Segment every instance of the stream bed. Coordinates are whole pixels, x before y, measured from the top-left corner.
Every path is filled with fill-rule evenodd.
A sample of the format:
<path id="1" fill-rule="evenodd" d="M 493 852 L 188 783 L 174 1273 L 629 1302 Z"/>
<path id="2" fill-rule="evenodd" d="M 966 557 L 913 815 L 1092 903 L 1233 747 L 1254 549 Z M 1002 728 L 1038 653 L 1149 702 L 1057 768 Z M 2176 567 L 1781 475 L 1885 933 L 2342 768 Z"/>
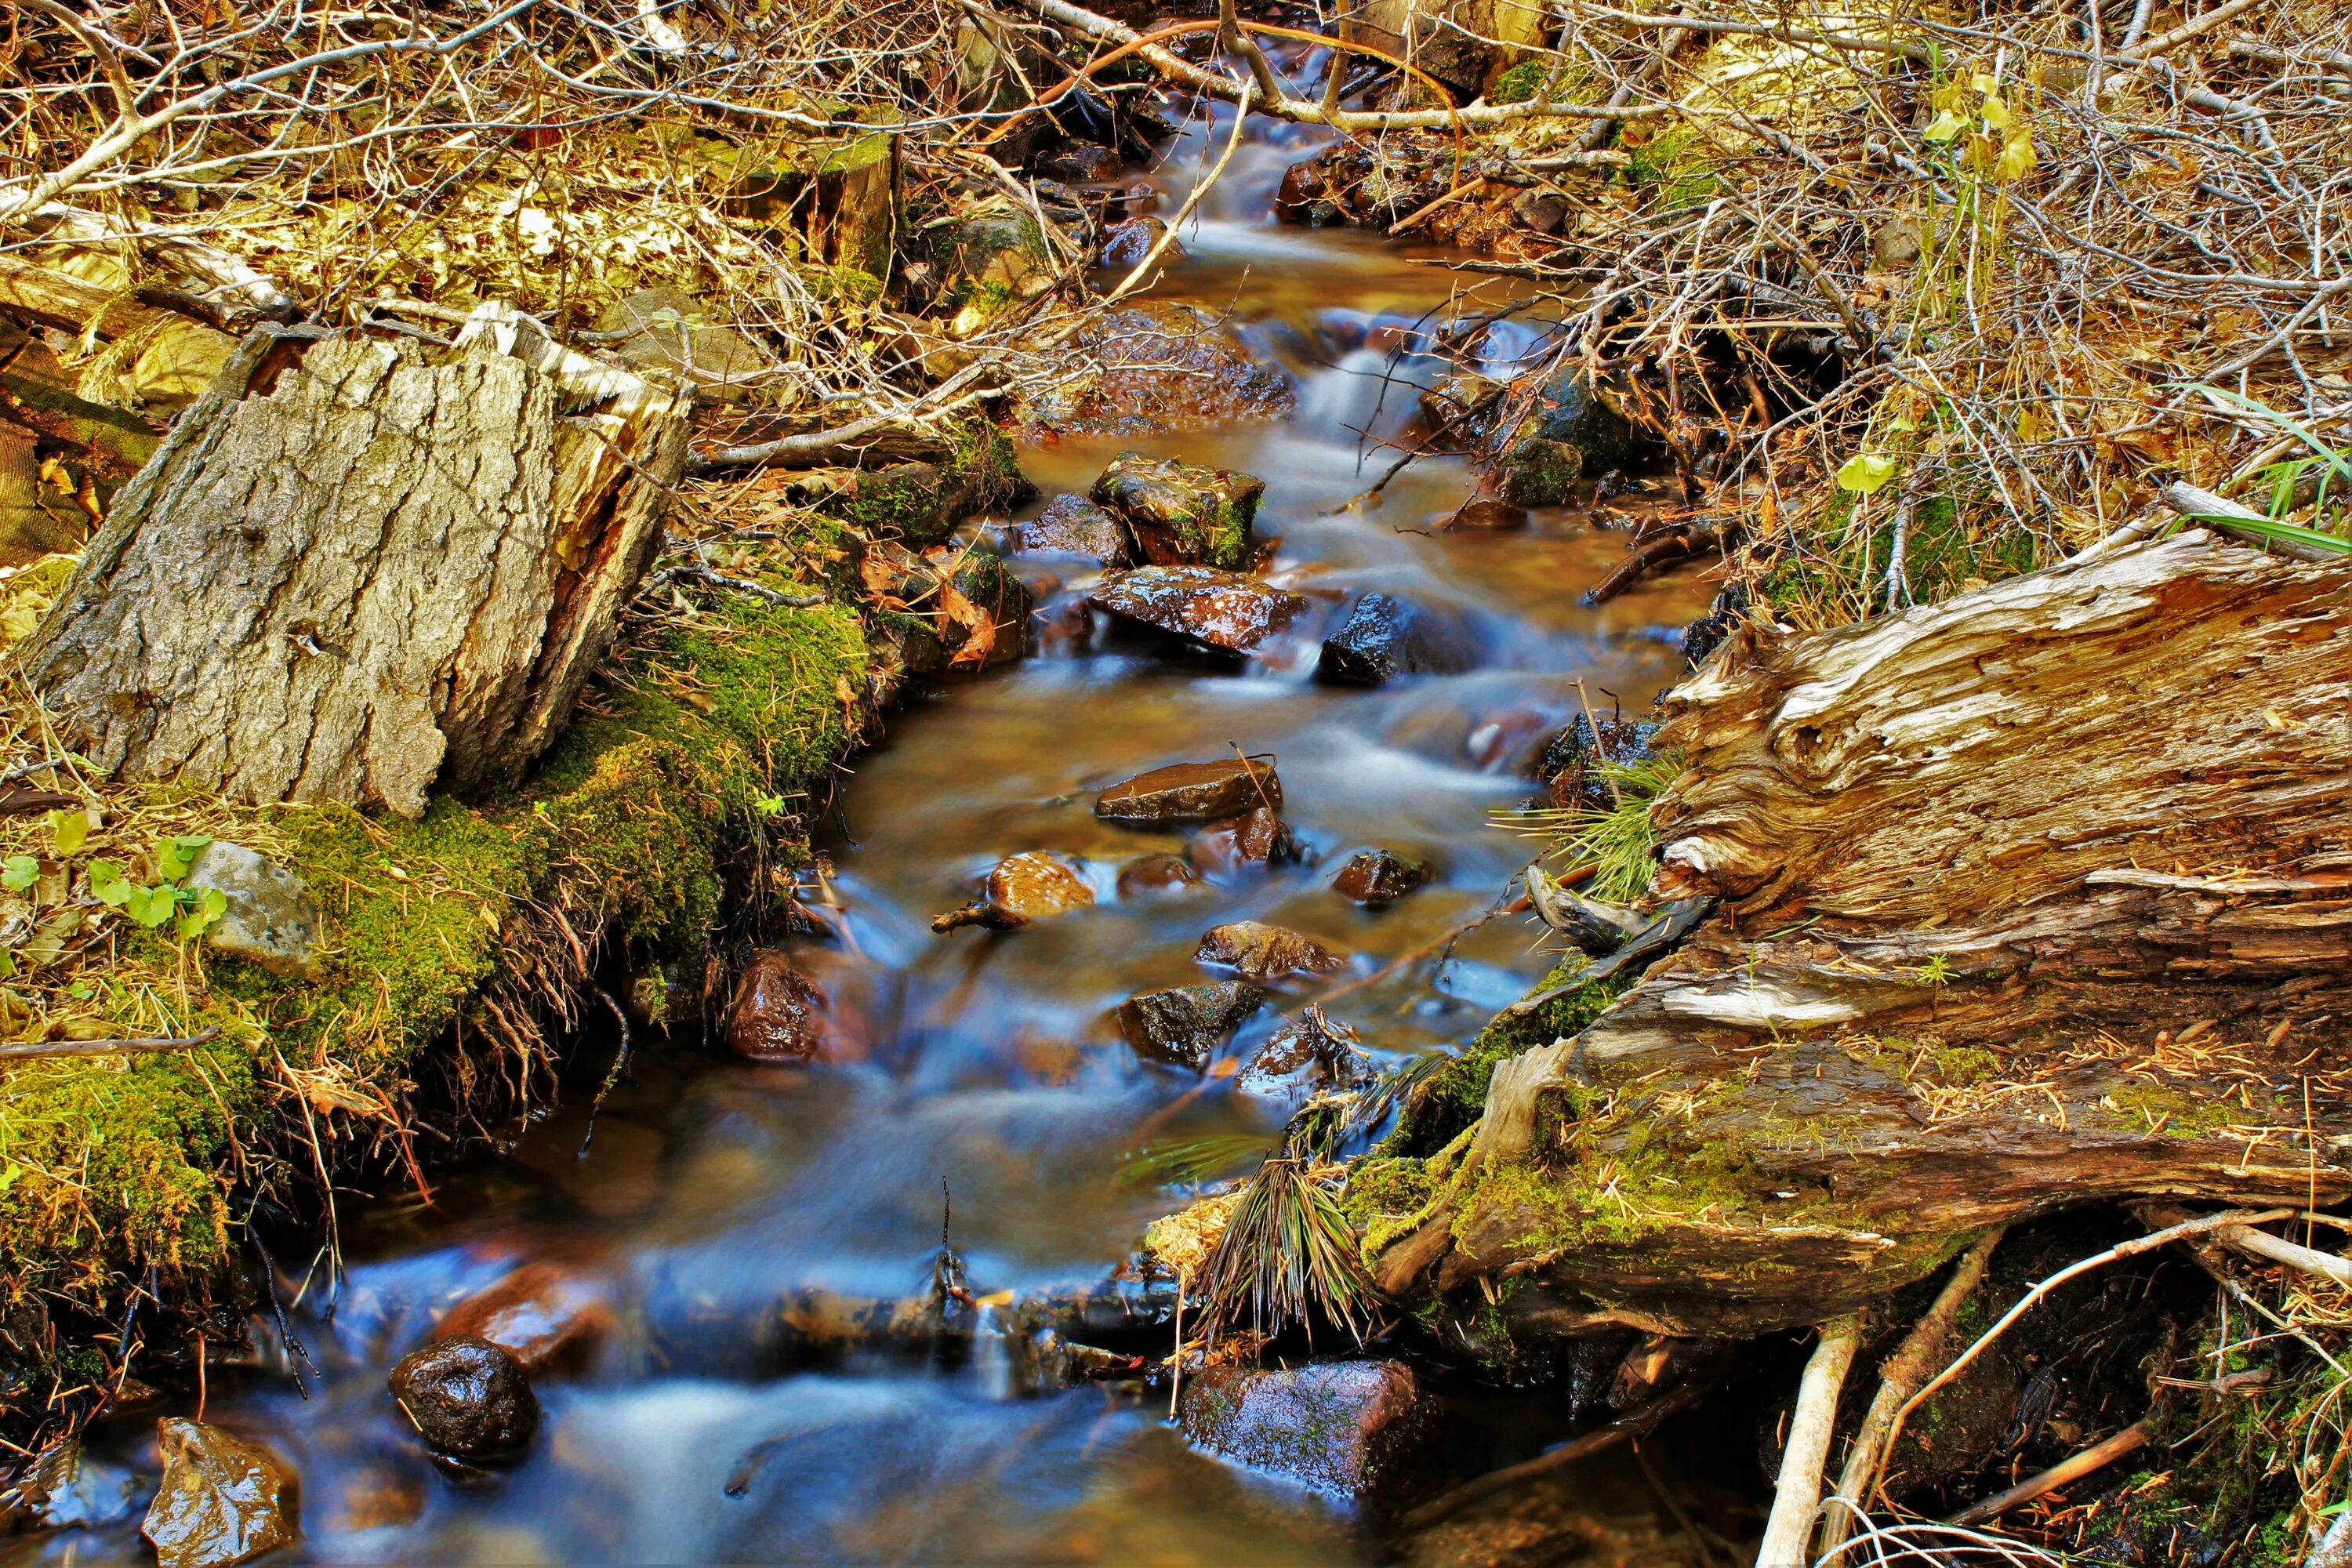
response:
<path id="1" fill-rule="evenodd" d="M 787 1562 L 1342 1564 L 1372 1562 L 1708 1561 L 1674 1547 L 1675 1516 L 1736 1507 L 1757 1489 L 1751 1429 L 1657 1444 L 1570 1472 L 1541 1519 L 1510 1514 L 1481 1538 L 1398 1540 L 1345 1504 L 1193 1449 L 1167 1418 L 1166 1391 L 1112 1384 L 1033 1394 L 984 1354 L 950 1367 L 880 1358 L 781 1368 L 758 1326 L 794 1290 L 902 1298 L 928 1289 L 943 1219 L 976 1291 L 1027 1291 L 1099 1279 L 1183 1194 L 1127 1173 L 1138 1148 L 1173 1138 L 1277 1134 L 1287 1104 L 1237 1089 L 1232 1065 L 1317 992 L 1367 980 L 1494 903 L 1528 852 L 1489 817 L 1538 794 L 1527 759 L 1590 700 L 1635 716 L 1680 672 L 1679 631 L 1708 594 L 1696 575 L 1643 584 L 1595 610 L 1578 601 L 1623 555 L 1623 536 L 1567 509 L 1513 531 L 1439 531 L 1474 482 L 1458 459 L 1415 462 L 1373 508 L 1341 511 L 1394 458 L 1361 437 L 1395 435 L 1433 366 L 1394 353 L 1421 321 L 1482 281 L 1479 310 L 1507 299 L 1501 287 L 1360 233 L 1276 227 L 1265 215 L 1280 169 L 1313 145 L 1252 143 L 1205 204 L 1160 293 L 1224 310 L 1294 380 L 1297 412 L 1281 422 L 1029 447 L 1021 457 L 1045 500 L 1086 486 L 1122 449 L 1243 470 L 1266 480 L 1258 530 L 1283 542 L 1267 575 L 1312 606 L 1257 658 L 1217 665 L 1094 628 L 1005 670 L 913 694 L 851 770 L 821 843 L 841 935 L 816 955 L 833 979 L 843 1060 L 780 1069 L 688 1048 L 642 1051 L 581 1154 L 586 1101 L 612 1043 L 585 1038 L 567 1102 L 500 1157 L 452 1174 L 429 1210 L 411 1194 L 342 1204 L 343 1278 L 279 1258 L 307 1368 L 262 1323 L 252 1365 L 213 1369 L 205 1417 L 269 1444 L 302 1478 L 300 1561 L 481 1563 Z M 525 1461 L 469 1477 L 435 1469 L 386 1392 L 385 1373 L 449 1307 L 525 1264 L 588 1300 L 601 1332 L 567 1374 L 538 1379 L 545 1419 Z M 1273 754 L 1302 862 L 1218 872 L 1177 891 L 1118 895 L 1121 867 L 1189 847 L 1186 834 L 1098 821 L 1090 805 L 1102 786 L 1160 764 L 1233 756 Z M 1345 972 L 1281 992 L 1202 1076 L 1138 1059 L 1108 1016 L 1130 994 L 1216 978 L 1192 958 L 1204 929 L 1245 919 L 1297 929 L 1349 955 Z M 1462 1045 L 1551 965 L 1514 915 L 1472 931 L 1439 969 L 1420 962 L 1333 1001 L 1378 1065 Z M 1318 644 L 1360 591 L 1449 609 L 1475 645 L 1475 668 L 1357 689 L 1316 682 Z M 79 1489 L 92 1525 L 19 1544 L 27 1562 L 152 1562 L 136 1530 L 154 1468 L 152 1408 L 96 1431 Z M 1076 858 L 1099 895 L 1092 908 L 1013 932 L 929 931 L 1001 858 L 1036 849 Z M 1458 1392 L 1472 1438 L 1454 1458 L 1465 1473 L 1528 1457 L 1568 1431 L 1557 1389 Z M 1385 910 L 1360 910 L 1328 886 L 1349 857 L 1374 847 L 1434 865 L 1433 880 Z M 1042 602 L 1083 590 L 1094 569 L 1083 561 L 1016 558 Z M 1211 142 L 1197 127 L 1165 159 L 1168 210 Z"/>

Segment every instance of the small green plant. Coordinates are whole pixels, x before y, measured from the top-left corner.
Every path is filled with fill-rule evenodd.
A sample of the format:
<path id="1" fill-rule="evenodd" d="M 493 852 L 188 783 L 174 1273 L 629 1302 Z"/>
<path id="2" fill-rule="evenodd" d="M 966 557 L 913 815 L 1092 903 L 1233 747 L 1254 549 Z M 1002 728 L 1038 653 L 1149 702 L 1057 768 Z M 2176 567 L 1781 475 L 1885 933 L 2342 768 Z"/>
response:
<path id="1" fill-rule="evenodd" d="M 1247 1184 L 1237 1206 L 1203 1268 L 1204 1286 L 1217 1323 L 1236 1322 L 1246 1307 L 1252 1328 L 1265 1333 L 1294 1321 L 1310 1329 L 1315 1314 L 1346 1330 L 1360 1343 L 1376 1310 L 1371 1286 L 1360 1262 L 1356 1234 L 1325 1176 L 1303 1159 L 1286 1154 L 1266 1159 Z"/>
<path id="2" fill-rule="evenodd" d="M 1652 805 L 1685 770 L 1680 756 L 1657 754 L 1629 762 L 1602 762 L 1597 770 L 1612 794 L 1612 804 L 1605 809 L 1582 806 L 1537 808 L 1496 813 L 1497 823 L 1511 831 L 1549 840 L 1548 853 L 1564 861 L 1563 879 L 1589 866 L 1594 869 L 1584 889 L 1590 896 L 1610 902 L 1631 903 L 1644 895 L 1655 869 L 1656 837 L 1649 816 Z"/>

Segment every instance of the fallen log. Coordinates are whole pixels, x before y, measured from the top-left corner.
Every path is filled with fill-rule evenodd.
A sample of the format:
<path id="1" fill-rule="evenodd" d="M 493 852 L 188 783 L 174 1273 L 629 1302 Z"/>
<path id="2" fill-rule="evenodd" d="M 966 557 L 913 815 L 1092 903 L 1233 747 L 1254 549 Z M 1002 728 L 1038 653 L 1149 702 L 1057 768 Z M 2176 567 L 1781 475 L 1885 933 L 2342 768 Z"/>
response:
<path id="1" fill-rule="evenodd" d="M 1662 848 L 1654 896 L 1719 898 L 1717 913 L 1587 1028 L 1498 1063 L 1466 1154 L 1371 1259 L 1388 1295 L 1479 1314 L 1500 1284 L 1514 1330 L 1569 1334 L 1610 1322 L 1675 1333 L 1749 1333 L 1823 1321 L 1923 1277 L 1986 1229 L 2093 1199 L 2157 1194 L 2241 1204 L 2331 1202 L 2352 1191 L 2342 1152 L 2352 1132 L 2352 563 L 2304 565 L 2196 531 L 2124 546 L 1856 627 L 1801 636 L 1747 626 L 1668 699 L 1660 745 L 1689 764 L 1651 813 Z"/>
<path id="2" fill-rule="evenodd" d="M 47 619 L 21 648 L 19 666 L 96 763 L 123 775 L 179 778 L 252 800 L 341 801 L 421 816 L 429 784 L 469 785 L 513 776 L 551 742 L 658 546 L 659 521 L 683 463 L 689 405 L 686 394 L 553 345 L 525 318 L 486 305 L 446 354 L 310 329 L 257 329 L 121 494 Z"/>

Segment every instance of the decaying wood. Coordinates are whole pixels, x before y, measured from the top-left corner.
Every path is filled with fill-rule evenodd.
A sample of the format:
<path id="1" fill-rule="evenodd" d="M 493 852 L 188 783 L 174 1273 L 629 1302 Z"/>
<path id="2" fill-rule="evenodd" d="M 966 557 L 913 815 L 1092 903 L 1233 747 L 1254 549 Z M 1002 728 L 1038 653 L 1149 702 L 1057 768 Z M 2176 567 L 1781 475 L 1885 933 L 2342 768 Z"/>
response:
<path id="1" fill-rule="evenodd" d="M 1856 1317 L 1826 1325 L 1802 1374 L 1776 1485 L 1775 1497 L 1757 1560 L 1757 1568 L 1800 1568 L 1811 1559 L 1806 1548 L 1813 1530 L 1841 1390 L 1862 1342 L 1862 1321 Z"/>
<path id="2" fill-rule="evenodd" d="M 1670 1332 L 1744 1332 L 1822 1321 L 1924 1276 L 1977 1232 L 2092 1198 L 2161 1194 L 2238 1203 L 2332 1201 L 2352 1191 L 2339 1142 L 2352 1132 L 2352 1079 L 2342 1077 L 2352 1005 L 2352 564 L 2303 565 L 2196 531 L 2126 546 L 1846 630 L 1801 636 L 1747 626 L 1670 698 L 1661 744 L 1690 765 L 1653 810 L 1663 854 L 1654 893 L 1723 900 L 1710 921 L 1582 1034 L 1499 1063 L 1468 1155 L 1428 1210 L 1377 1258 L 1376 1280 L 1392 1295 L 1466 1292 L 1507 1274 L 1517 1323 L 1563 1332 L 1610 1321 Z"/>
<path id="3" fill-rule="evenodd" d="M 688 407 L 685 395 L 553 345 L 528 321 L 486 306 L 448 354 L 303 330 L 257 330 L 120 497 L 50 616 L 21 650 L 21 667 L 100 766 L 135 776 L 175 776 L 254 800 L 340 800 L 420 816 L 433 783 L 465 785 L 514 774 L 552 740 L 657 546 L 661 514 L 682 464 Z"/>

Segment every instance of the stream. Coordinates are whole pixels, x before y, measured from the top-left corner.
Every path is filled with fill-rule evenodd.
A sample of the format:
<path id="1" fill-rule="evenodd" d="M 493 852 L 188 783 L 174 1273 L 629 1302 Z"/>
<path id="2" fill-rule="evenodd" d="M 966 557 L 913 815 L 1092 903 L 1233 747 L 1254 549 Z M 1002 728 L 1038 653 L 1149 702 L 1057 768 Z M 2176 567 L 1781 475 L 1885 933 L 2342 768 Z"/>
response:
<path id="1" fill-rule="evenodd" d="M 1438 532 L 1473 483 L 1459 459 L 1415 462 L 1371 509 L 1340 511 L 1394 457 L 1360 439 L 1400 432 L 1434 364 L 1391 353 L 1417 321 L 1470 289 L 1491 310 L 1505 288 L 1363 233 L 1276 227 L 1266 215 L 1279 173 L 1313 142 L 1250 142 L 1207 200 L 1160 293 L 1228 310 L 1297 385 L 1297 413 L 1282 422 L 1024 448 L 1044 499 L 1085 488 L 1118 451 L 1134 449 L 1262 476 L 1259 531 L 1283 541 L 1268 575 L 1314 606 L 1257 658 L 1221 666 L 1108 634 L 1051 647 L 1003 672 L 914 693 L 852 770 L 821 840 L 841 939 L 821 946 L 851 1059 L 783 1069 L 693 1049 L 644 1049 L 577 1157 L 610 1038 L 583 1038 L 565 1102 L 502 1156 L 453 1173 L 428 1210 L 411 1193 L 342 1203 L 343 1278 L 280 1256 L 309 1394 L 265 1313 L 251 1365 L 211 1368 L 206 1418 L 268 1442 L 301 1475 L 302 1561 L 461 1563 L 795 1562 L 1341 1564 L 1386 1561 L 1560 1561 L 1599 1537 L 1559 1534 L 1532 1556 L 1392 1539 L 1345 1504 L 1195 1450 L 1168 1420 L 1165 1385 L 1087 1384 L 1035 1394 L 988 1354 L 931 1367 L 885 1357 L 781 1367 L 757 1326 L 793 1290 L 903 1298 L 929 1288 L 949 1190 L 949 1234 L 976 1290 L 1024 1292 L 1097 1279 L 1186 1196 L 1127 1171 L 1137 1148 L 1164 1139 L 1277 1135 L 1287 1104 L 1236 1088 L 1232 1066 L 1316 992 L 1367 979 L 1493 904 L 1528 852 L 1489 817 L 1538 794 L 1527 760 L 1590 699 L 1636 715 L 1679 674 L 1678 633 L 1709 593 L 1695 574 L 1641 585 L 1597 610 L 1578 601 L 1623 555 L 1623 534 L 1562 510 L 1515 531 Z M 527 1459 L 494 1475 L 436 1471 L 385 1391 L 386 1368 L 425 1340 L 436 1314 L 528 1261 L 601 1303 L 610 1327 L 573 1374 L 537 1380 L 545 1418 Z M 1119 868 L 1188 840 L 1096 819 L 1095 791 L 1160 764 L 1224 758 L 1272 752 L 1303 863 L 1214 874 L 1190 889 L 1118 897 Z M 1351 955 L 1345 973 L 1282 990 L 1203 1077 L 1139 1060 L 1108 1016 L 1130 994 L 1214 979 L 1192 956 L 1204 929 L 1245 919 L 1297 929 Z M 1551 966 L 1528 923 L 1510 915 L 1472 931 L 1438 969 L 1422 962 L 1332 1003 L 1379 1065 L 1462 1045 Z M 1349 689 L 1314 680 L 1318 640 L 1364 589 L 1454 610 L 1477 646 L 1475 672 Z M 28 1563 L 152 1562 L 135 1531 L 154 1468 L 152 1407 L 94 1432 L 80 1489 L 91 1525 L 19 1543 Z M 1018 931 L 931 933 L 929 917 L 963 903 L 997 859 L 1027 849 L 1076 857 L 1099 893 L 1095 907 Z M 1528 1457 L 1569 1432 L 1557 1389 L 1464 1389 L 1463 1474 Z M 1679 1510 L 1624 1451 L 1572 1472 L 1559 1506 L 1619 1520 L 1631 1539 L 1664 1540 Z M 1642 1466 L 1677 1468 L 1677 1488 L 1752 1497 L 1754 1436 L 1749 1429 L 1649 1446 Z M 1384 910 L 1363 910 L 1329 890 L 1339 866 L 1368 847 L 1433 863 L 1434 880 Z M 1223 133 L 1196 126 L 1163 159 L 1164 213 Z M 1045 603 L 1085 588 L 1087 563 L 1023 556 L 1014 563 Z M 1530 334 L 1507 324 L 1487 341 L 1505 361 Z"/>

